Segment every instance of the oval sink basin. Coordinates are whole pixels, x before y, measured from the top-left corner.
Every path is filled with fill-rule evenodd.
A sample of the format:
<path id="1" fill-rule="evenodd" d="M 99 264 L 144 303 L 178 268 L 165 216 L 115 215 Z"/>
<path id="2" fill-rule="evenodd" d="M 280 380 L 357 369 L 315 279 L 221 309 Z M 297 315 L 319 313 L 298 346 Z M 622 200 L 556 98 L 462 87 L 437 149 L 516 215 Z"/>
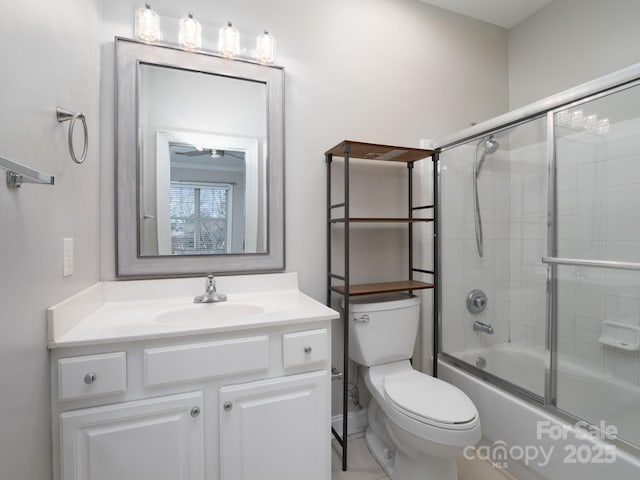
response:
<path id="1" fill-rule="evenodd" d="M 157 315 L 154 319 L 156 323 L 178 325 L 204 325 L 221 321 L 226 321 L 250 317 L 263 313 L 263 309 L 257 305 L 220 302 L 218 303 L 196 304 L 181 308 L 163 312 Z"/>

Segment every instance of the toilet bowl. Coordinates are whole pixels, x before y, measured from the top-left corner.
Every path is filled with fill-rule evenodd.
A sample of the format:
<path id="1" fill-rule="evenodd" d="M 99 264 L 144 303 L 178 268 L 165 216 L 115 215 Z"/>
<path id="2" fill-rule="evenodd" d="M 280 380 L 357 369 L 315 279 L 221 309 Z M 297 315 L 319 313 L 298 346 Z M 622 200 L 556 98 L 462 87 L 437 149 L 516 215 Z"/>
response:
<path id="1" fill-rule="evenodd" d="M 419 301 L 418 297 L 395 296 L 351 303 L 349 308 L 350 344 L 350 357 L 363 368 L 365 383 L 372 397 L 369 406 L 369 425 L 365 436 L 370 450 L 392 480 L 457 480 L 455 457 L 462 454 L 465 447 L 476 444 L 481 438 L 480 420 L 476 407 L 460 389 L 443 381 L 414 370 L 409 360 L 415 342 L 419 317 Z"/>

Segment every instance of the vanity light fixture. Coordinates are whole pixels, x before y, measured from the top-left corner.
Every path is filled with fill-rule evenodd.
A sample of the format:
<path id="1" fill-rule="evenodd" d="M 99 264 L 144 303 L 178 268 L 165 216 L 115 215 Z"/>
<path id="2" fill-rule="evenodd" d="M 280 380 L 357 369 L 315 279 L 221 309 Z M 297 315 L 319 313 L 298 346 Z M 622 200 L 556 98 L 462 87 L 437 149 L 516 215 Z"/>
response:
<path id="1" fill-rule="evenodd" d="M 193 14 L 189 11 L 188 15 L 180 20 L 179 37 L 179 44 L 183 47 L 191 50 L 196 49 L 200 49 L 202 44 L 202 31 L 201 24 L 193 18 Z"/>
<path id="2" fill-rule="evenodd" d="M 263 34 L 257 36 L 256 47 L 256 58 L 259 63 L 264 64 L 272 64 L 275 59 L 275 53 L 276 43 L 274 37 L 265 29 Z"/>
<path id="3" fill-rule="evenodd" d="M 231 22 L 227 20 L 227 25 L 219 30 L 218 49 L 223 56 L 230 58 L 234 58 L 238 56 L 240 52 L 239 39 L 239 33 L 237 29 L 233 27 Z"/>
<path id="4" fill-rule="evenodd" d="M 145 7 L 136 10 L 135 19 L 135 37 L 147 43 L 155 42 L 161 39 L 160 26 L 160 22 L 158 14 L 152 10 L 149 4 L 145 2 Z"/>
<path id="5" fill-rule="evenodd" d="M 609 118 L 598 118 L 598 114 L 586 113 L 581 110 L 563 110 L 555 114 L 556 125 L 572 129 L 579 132 L 582 131 L 589 133 L 601 135 L 609 133 L 610 129 L 610 122 Z"/>

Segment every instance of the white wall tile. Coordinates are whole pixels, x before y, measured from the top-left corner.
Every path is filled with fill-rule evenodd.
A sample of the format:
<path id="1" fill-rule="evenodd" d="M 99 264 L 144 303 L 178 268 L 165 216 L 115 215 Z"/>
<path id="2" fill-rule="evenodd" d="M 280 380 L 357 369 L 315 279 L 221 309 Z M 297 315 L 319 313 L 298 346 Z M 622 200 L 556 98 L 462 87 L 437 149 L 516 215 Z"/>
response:
<path id="1" fill-rule="evenodd" d="M 616 125 L 613 127 L 614 131 L 608 137 L 607 150 L 607 154 L 609 158 L 628 156 L 640 153 L 640 138 L 637 133 L 638 131 L 638 123 L 636 120 L 635 124 L 620 126 Z"/>
<path id="2" fill-rule="evenodd" d="M 605 368 L 607 372 L 609 372 L 616 378 L 636 386 L 639 384 L 638 354 L 629 354 L 613 348 L 605 347 Z"/>
<path id="3" fill-rule="evenodd" d="M 575 302 L 575 310 L 577 315 L 590 318 L 594 318 L 600 320 L 604 320 L 605 306 L 605 295 L 586 291 L 576 291 Z"/>
<path id="4" fill-rule="evenodd" d="M 621 185 L 636 184 L 640 183 L 640 168 L 638 168 L 640 160 L 640 155 L 635 155 L 633 156 L 611 159 L 607 161 L 605 180 L 607 186 L 616 186 Z"/>
<path id="5" fill-rule="evenodd" d="M 578 363 L 589 368 L 593 369 L 595 374 L 603 372 L 604 366 L 604 355 L 602 346 L 576 340 L 574 342 L 574 354 Z"/>

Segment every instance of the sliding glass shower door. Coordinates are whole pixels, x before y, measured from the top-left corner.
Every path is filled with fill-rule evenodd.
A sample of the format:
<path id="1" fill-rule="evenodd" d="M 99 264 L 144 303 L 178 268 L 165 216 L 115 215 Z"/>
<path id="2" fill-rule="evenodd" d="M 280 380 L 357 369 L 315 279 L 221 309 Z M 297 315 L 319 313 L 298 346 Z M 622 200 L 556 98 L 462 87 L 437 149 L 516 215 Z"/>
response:
<path id="1" fill-rule="evenodd" d="M 540 405 L 573 423 L 582 421 L 611 433 L 624 443 L 640 447 L 640 81 L 635 81 L 532 117 L 506 128 L 500 127 L 443 149 L 439 162 L 439 351 L 442 358 L 496 385 Z"/>
<path id="2" fill-rule="evenodd" d="M 629 86 L 555 112 L 553 118 L 555 155 L 555 254 L 550 260 L 555 280 L 555 370 L 554 401 L 560 410 L 600 427 L 610 426 L 616 429 L 620 438 L 640 446 L 640 90 L 640 86 Z"/>
<path id="3" fill-rule="evenodd" d="M 546 268 L 541 259 L 547 249 L 548 179 L 547 146 L 547 122 L 545 114 L 518 125 L 499 130 L 446 150 L 440 155 L 440 288 L 441 352 L 462 366 L 477 367 L 476 372 L 520 390 L 524 394 L 541 401 L 544 395 L 545 367 L 546 310 L 545 306 Z"/>

